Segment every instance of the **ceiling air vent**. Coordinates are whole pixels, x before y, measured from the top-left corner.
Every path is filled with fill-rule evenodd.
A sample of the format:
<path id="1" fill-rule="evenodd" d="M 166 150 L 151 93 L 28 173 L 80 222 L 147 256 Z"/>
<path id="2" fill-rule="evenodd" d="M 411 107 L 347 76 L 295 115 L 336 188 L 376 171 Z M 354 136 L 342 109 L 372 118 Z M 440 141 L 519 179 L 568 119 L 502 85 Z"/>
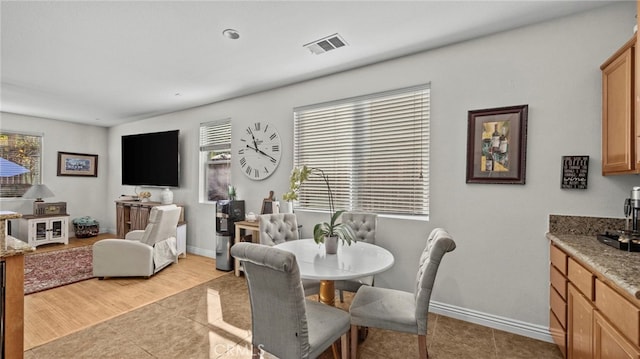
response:
<path id="1" fill-rule="evenodd" d="M 347 45 L 346 41 L 337 33 L 326 37 L 319 40 L 314 41 L 303 46 L 314 54 L 321 54 Z"/>

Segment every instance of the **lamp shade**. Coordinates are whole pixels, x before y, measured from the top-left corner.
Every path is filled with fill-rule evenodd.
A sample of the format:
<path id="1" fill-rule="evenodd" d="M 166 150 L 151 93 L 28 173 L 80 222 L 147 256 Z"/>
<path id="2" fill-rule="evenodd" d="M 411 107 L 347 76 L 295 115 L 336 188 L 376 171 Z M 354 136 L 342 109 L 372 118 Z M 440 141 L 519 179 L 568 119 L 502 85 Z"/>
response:
<path id="1" fill-rule="evenodd" d="M 42 198 L 54 197 L 55 196 L 51 190 L 47 186 L 43 184 L 36 184 L 31 187 L 23 196 L 23 198 L 28 199 L 36 199 L 36 201 L 42 201 Z"/>

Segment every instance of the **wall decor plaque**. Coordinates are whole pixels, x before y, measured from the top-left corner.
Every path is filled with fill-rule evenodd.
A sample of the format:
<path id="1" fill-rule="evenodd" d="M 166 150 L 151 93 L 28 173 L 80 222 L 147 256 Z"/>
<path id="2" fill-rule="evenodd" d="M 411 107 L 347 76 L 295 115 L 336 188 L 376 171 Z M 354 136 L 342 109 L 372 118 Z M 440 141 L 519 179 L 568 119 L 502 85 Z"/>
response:
<path id="1" fill-rule="evenodd" d="M 561 189 L 587 189 L 588 177 L 589 156 L 562 156 L 562 168 Z"/>

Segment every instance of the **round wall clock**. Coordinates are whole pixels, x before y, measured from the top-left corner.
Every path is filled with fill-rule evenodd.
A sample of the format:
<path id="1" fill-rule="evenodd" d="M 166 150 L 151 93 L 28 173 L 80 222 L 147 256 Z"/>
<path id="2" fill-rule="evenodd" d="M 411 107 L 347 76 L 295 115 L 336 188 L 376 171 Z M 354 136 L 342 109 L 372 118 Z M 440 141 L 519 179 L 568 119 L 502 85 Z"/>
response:
<path id="1" fill-rule="evenodd" d="M 255 122 L 249 126 L 243 131 L 240 139 L 241 143 L 241 147 L 238 151 L 237 161 L 241 167 L 243 173 L 249 178 L 253 180 L 262 180 L 267 178 L 276 170 L 281 158 L 281 140 L 276 128 L 272 124 L 261 122 Z"/>

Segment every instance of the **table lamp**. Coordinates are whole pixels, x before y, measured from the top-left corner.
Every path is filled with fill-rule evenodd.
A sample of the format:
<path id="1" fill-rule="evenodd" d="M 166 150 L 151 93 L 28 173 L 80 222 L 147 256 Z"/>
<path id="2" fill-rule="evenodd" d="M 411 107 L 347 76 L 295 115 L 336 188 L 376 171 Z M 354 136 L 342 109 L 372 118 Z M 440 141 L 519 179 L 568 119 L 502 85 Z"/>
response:
<path id="1" fill-rule="evenodd" d="M 54 197 L 55 196 L 51 190 L 47 186 L 43 184 L 34 184 L 22 197 L 26 199 L 35 199 L 34 204 L 34 214 L 36 211 L 36 207 L 35 203 L 40 202 L 44 202 L 43 199 L 44 198 Z"/>

